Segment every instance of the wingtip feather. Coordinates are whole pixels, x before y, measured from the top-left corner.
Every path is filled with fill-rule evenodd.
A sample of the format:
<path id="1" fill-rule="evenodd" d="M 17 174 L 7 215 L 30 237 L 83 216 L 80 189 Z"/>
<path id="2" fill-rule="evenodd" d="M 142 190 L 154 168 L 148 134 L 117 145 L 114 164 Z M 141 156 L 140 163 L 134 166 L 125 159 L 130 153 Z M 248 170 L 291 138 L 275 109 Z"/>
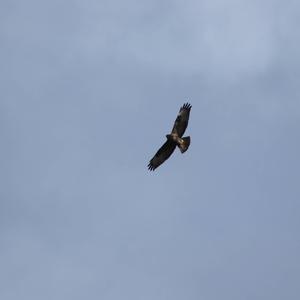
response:
<path id="1" fill-rule="evenodd" d="M 184 104 L 181 108 L 181 109 L 185 109 L 190 110 L 192 107 L 193 106 L 189 103 L 184 103 Z"/>
<path id="2" fill-rule="evenodd" d="M 154 166 L 150 163 L 148 165 L 148 170 L 150 171 L 154 171 L 155 170 Z"/>

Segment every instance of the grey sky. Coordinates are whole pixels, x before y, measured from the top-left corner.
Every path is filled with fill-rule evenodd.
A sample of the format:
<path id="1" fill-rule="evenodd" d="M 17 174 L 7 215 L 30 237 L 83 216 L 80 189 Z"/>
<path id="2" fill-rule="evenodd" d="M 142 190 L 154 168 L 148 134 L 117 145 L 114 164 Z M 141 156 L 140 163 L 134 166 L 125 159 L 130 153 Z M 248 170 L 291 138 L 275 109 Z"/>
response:
<path id="1" fill-rule="evenodd" d="M 1 190 L 0 196 L 0 298 L 4 300 L 66 299 L 149 300 L 181 299 L 232 300 L 298 300 L 300 296 L 300 194 L 299 179 L 300 127 L 299 48 L 300 4 L 296 1 L 226 1 L 216 0 L 194 1 L 35 1 L 5 0 L 0 2 L 0 83 Z M 188 101 L 193 105 L 188 133 L 192 138 L 191 148 L 183 155 L 177 152 L 154 173 L 147 172 L 147 163 L 164 140 L 174 121 L 180 105 Z"/>

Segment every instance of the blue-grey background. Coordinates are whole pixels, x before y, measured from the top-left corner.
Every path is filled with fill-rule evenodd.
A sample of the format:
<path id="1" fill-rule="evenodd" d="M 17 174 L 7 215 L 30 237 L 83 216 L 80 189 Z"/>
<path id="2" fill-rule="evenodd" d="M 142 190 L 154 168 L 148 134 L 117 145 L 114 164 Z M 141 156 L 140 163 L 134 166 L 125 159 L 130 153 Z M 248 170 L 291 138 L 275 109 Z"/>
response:
<path id="1" fill-rule="evenodd" d="M 1 0 L 0 5 L 0 106 L 0 164 L 0 298 L 4 300 L 66 299 L 141 300 L 190 299 L 220 300 L 298 300 L 300 296 L 300 158 L 300 70 L 300 5 L 298 1 L 221 0 L 185 1 L 97 0 L 79 1 Z M 182 156 L 178 151 L 154 173 L 148 172 L 146 166 L 171 129 L 180 106 L 188 100 L 193 106 L 187 134 L 193 136 L 190 150 Z"/>

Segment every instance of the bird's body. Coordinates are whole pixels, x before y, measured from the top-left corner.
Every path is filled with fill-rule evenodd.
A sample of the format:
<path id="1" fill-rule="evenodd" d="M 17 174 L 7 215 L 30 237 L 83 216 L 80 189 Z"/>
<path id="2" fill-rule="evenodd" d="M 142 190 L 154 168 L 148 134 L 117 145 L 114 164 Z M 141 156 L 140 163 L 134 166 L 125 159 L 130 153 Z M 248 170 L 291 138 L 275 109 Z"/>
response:
<path id="1" fill-rule="evenodd" d="M 181 107 L 178 115 L 176 119 L 171 133 L 166 135 L 167 140 L 150 161 L 148 165 L 148 169 L 152 171 L 156 169 L 160 165 L 171 156 L 177 145 L 183 154 L 188 148 L 190 144 L 190 137 L 182 137 L 186 129 L 188 124 L 190 111 L 192 106 L 188 102 Z"/>
<path id="2" fill-rule="evenodd" d="M 169 134 L 167 134 L 166 137 L 168 140 L 171 140 L 177 143 L 179 143 L 180 137 L 177 135 L 179 134 L 173 133 Z"/>

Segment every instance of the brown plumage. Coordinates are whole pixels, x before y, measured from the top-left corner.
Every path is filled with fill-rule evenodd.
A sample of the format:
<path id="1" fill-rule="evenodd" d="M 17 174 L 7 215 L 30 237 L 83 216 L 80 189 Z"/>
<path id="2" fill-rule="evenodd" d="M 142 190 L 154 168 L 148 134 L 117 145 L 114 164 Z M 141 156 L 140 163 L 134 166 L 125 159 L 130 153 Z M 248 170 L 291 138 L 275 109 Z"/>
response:
<path id="1" fill-rule="evenodd" d="M 152 171 L 154 170 L 170 157 L 174 151 L 177 145 L 183 154 L 188 148 L 190 144 L 190 137 L 182 137 L 188 125 L 190 111 L 192 107 L 189 103 L 185 103 L 180 109 L 174 124 L 171 134 L 166 135 L 167 140 L 157 152 L 154 156 L 150 161 L 148 165 L 148 169 Z"/>

